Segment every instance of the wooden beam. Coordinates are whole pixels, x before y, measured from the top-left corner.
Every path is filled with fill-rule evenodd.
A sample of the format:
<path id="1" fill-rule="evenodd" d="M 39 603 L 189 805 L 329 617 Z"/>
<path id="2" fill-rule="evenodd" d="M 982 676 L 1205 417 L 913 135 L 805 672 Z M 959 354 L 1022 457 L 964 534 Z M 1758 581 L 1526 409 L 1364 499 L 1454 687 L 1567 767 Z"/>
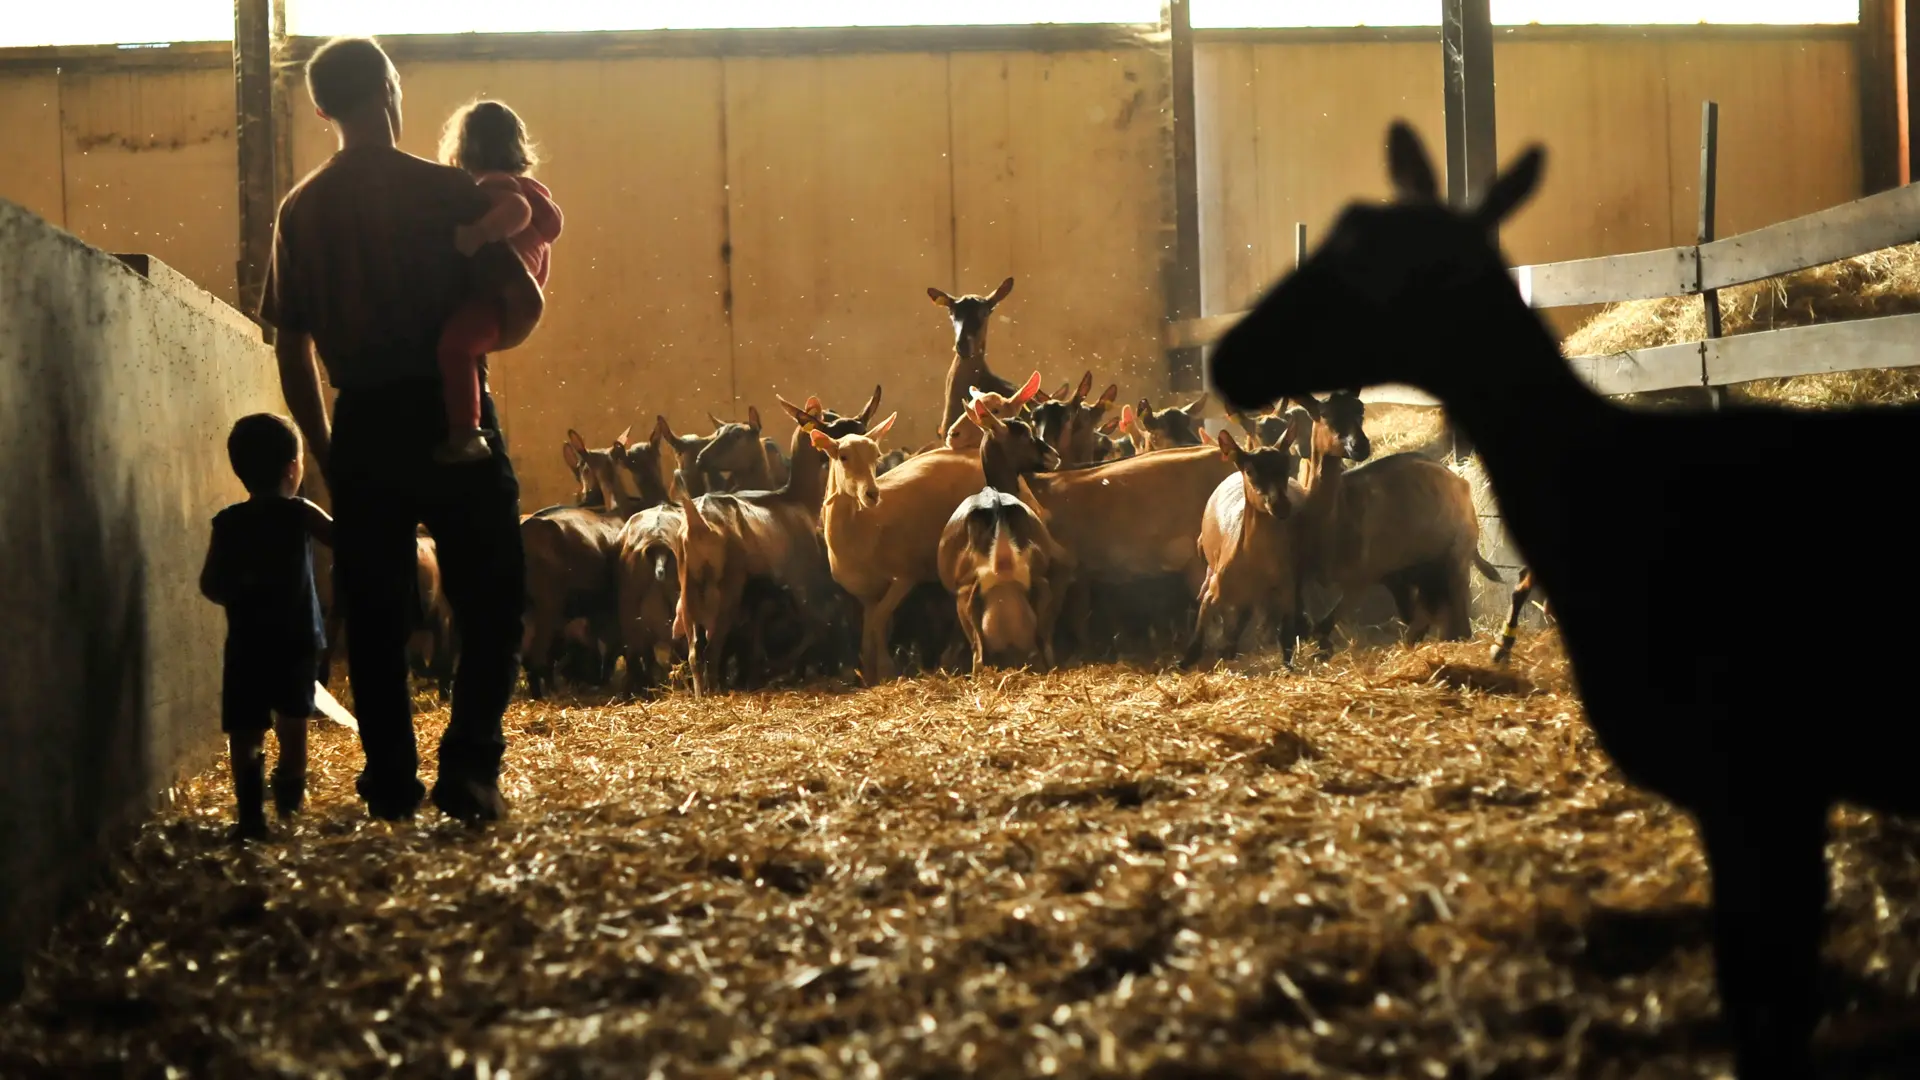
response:
<path id="1" fill-rule="evenodd" d="M 1905 185 L 1920 176 L 1920 130 L 1916 130 L 1916 124 L 1920 124 L 1920 110 L 1915 109 L 1912 99 L 1914 89 L 1920 83 L 1920 36 L 1920 12 L 1915 12 L 1913 0 L 1902 0 L 1896 6 L 1896 65 L 1898 128 L 1900 143 L 1899 161 L 1901 168 L 1900 182 Z"/>
<path id="2" fill-rule="evenodd" d="M 1862 180 L 1864 194 L 1884 191 L 1901 183 L 1900 145 L 1901 141 L 1896 39 L 1897 9 L 1904 0 L 1862 0 L 1856 42 L 1860 120 Z"/>
<path id="3" fill-rule="evenodd" d="M 276 145 L 273 100 L 274 25 L 271 0 L 235 0 L 232 56 L 235 81 L 236 137 L 239 179 L 238 200 L 240 242 L 237 267 L 239 309 L 250 315 L 257 313 L 271 251 L 276 201 L 275 163 Z"/>
<path id="4" fill-rule="evenodd" d="M 1447 173 L 1446 178 L 1447 198 L 1452 205 L 1465 206 L 1477 201 L 1493 178 L 1497 167 L 1492 31 L 1489 0 L 1442 0 L 1442 34 Z"/>
<path id="5" fill-rule="evenodd" d="M 1494 33 L 1499 43 L 1584 42 L 1680 43 L 1800 40 L 1853 40 L 1857 33 L 1855 24 L 1737 24 L 1697 23 L 1648 25 L 1536 24 L 1494 27 Z M 1196 28 L 1195 41 L 1202 45 L 1401 43 L 1435 43 L 1443 37 L 1438 23 L 1424 26 L 1284 27 Z"/>
<path id="6" fill-rule="evenodd" d="M 0 72 L 62 72 L 80 74 L 127 71 L 182 70 L 206 70 L 229 67 L 232 62 L 232 48 L 227 42 L 188 43 L 124 46 L 115 45 L 18 47 L 0 49 Z"/>
<path id="7" fill-rule="evenodd" d="M 608 31 L 533 33 L 488 33 L 381 35 L 381 45 L 396 62 L 452 60 L 557 60 L 650 57 L 775 56 L 860 53 L 982 51 L 1061 52 L 1159 48 L 1165 44 L 1166 27 L 1150 24 L 1043 24 L 879 27 L 875 26 Z M 303 63 L 327 38 L 302 36 L 287 38 L 287 60 Z"/>
<path id="8" fill-rule="evenodd" d="M 1899 187 L 1821 211 L 1700 246 L 1701 271 L 1699 287 L 1712 289 L 1750 282 L 1920 240 L 1920 185 Z"/>
<path id="9" fill-rule="evenodd" d="M 1201 315 L 1201 279 L 1194 56 L 1189 0 L 1169 0 L 1164 9 L 1169 28 L 1171 116 L 1174 210 L 1174 248 L 1168 270 L 1166 303 L 1169 322 L 1176 323 Z M 1168 351 L 1170 388 L 1177 390 L 1199 389 L 1203 381 L 1201 349 L 1194 347 L 1176 347 Z"/>

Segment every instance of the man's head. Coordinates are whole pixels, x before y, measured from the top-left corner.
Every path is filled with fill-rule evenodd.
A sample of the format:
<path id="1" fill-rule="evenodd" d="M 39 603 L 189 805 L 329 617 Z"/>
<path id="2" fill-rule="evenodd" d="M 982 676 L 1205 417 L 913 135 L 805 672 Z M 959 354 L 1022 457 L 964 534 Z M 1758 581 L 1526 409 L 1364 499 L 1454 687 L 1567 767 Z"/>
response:
<path id="1" fill-rule="evenodd" d="M 371 38 L 342 38 L 331 39 L 314 52 L 305 69 L 309 92 L 319 114 L 324 118 L 341 125 L 370 122 L 384 114 L 396 139 L 401 131 L 401 92 L 398 74 L 380 46 Z"/>

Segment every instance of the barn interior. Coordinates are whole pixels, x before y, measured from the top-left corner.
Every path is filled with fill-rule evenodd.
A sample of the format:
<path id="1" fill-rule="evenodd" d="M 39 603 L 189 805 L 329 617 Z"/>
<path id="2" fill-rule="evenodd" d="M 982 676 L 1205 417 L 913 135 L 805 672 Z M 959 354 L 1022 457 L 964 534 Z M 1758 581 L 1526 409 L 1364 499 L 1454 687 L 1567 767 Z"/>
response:
<path id="1" fill-rule="evenodd" d="M 1477 464 L 1430 398 L 1402 386 L 1364 390 L 1374 455 L 1425 454 L 1466 482 L 1487 573 L 1472 579 L 1470 638 L 1411 642 L 1387 587 L 1357 597 L 1324 653 L 1255 636 L 1198 665 L 1183 654 L 1192 622 L 1136 628 L 1134 607 L 1095 608 L 1103 644 L 1047 664 L 971 666 L 905 640 L 885 681 L 845 664 L 694 688 L 682 642 L 650 682 L 636 649 L 572 602 L 508 710 L 502 788 L 513 816 L 477 830 L 426 811 L 414 822 L 371 821 L 354 787 L 362 746 L 341 723 L 313 720 L 308 807 L 262 843 L 230 843 L 235 794 L 220 726 L 222 614 L 196 587 L 213 514 L 245 496 L 226 459 L 227 428 L 244 413 L 288 411 L 260 306 L 279 200 L 337 149 L 302 80 L 305 62 L 334 35 L 377 35 L 406 89 L 401 149 L 434 159 L 446 115 L 477 97 L 510 102 L 539 146 L 538 175 L 567 211 L 540 328 L 487 371 L 526 513 L 583 501 L 588 455 L 757 418 L 777 448 L 802 446 L 782 401 L 897 418 L 880 449 L 915 451 L 939 440 L 955 328 L 927 291 L 981 295 L 1012 279 L 988 326 L 986 363 L 1012 382 L 1118 387 L 1112 410 L 1200 399 L 1211 343 L 1325 235 L 1350 201 L 1386 198 L 1382 132 L 1403 118 L 1446 160 L 1446 189 L 1462 197 L 1530 142 L 1551 154 L 1543 188 L 1498 236 L 1531 301 L 1594 388 L 1637 407 L 1752 401 L 1813 408 L 1920 400 L 1920 258 L 1910 5 L 1900 0 L 1363 0 L 999 0 L 937 10 L 885 0 L 677 5 L 78 0 L 0 24 L 0 762 L 0 1074 L 603 1076 L 1723 1076 L 1731 1059 L 1714 989 L 1708 865 L 1686 813 L 1625 781 L 1594 739 L 1551 618 L 1511 594 L 1526 567 Z M 1913 1076 L 1920 1057 L 1920 832 L 1898 818 L 1847 808 L 1834 815 L 1821 1058 L 1833 1076 Z M 457 656 L 444 630 L 416 650 L 415 719 L 424 751 L 448 724 L 442 681 Z M 1794 253 L 1716 288 L 1702 282 L 1711 241 Z M 1849 327 L 1843 361 L 1775 361 L 1761 339 Z M 1695 276 L 1649 282 L 1618 257 L 1677 251 Z M 1247 434 L 1210 395 L 1197 438 Z M 1510 661 L 1489 662 L 1511 606 L 1522 627 Z M 353 711 L 344 661 L 325 684 Z M 304 493 L 332 505 L 316 464 Z"/>

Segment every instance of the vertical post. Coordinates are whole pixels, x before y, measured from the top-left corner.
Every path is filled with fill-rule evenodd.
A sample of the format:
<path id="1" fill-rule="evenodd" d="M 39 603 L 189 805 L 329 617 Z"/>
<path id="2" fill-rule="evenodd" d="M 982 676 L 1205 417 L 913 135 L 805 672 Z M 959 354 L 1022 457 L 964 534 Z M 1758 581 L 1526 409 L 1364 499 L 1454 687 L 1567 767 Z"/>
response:
<path id="1" fill-rule="evenodd" d="M 1444 94 L 1447 165 L 1447 198 L 1453 206 L 1469 206 L 1482 195 L 1497 170 L 1493 53 L 1489 0 L 1442 0 Z"/>
<path id="2" fill-rule="evenodd" d="M 1168 0 L 1162 15 L 1169 28 L 1172 121 L 1175 240 L 1167 287 L 1168 320 L 1175 323 L 1199 317 L 1202 305 L 1197 165 L 1196 108 L 1194 56 L 1189 0 Z M 1170 388 L 1177 390 L 1198 389 L 1202 384 L 1202 349 L 1179 348 L 1168 350 Z"/>
<path id="3" fill-rule="evenodd" d="M 271 251 L 273 222 L 276 205 L 275 159 L 276 149 L 272 60 L 274 37 L 272 0 L 235 0 L 233 46 L 238 167 L 239 248 L 236 272 L 240 310 L 250 315 L 257 313 Z"/>
<path id="4" fill-rule="evenodd" d="M 1860 114 L 1862 189 L 1868 195 L 1899 185 L 1902 173 L 1901 154 L 1902 133 L 1898 65 L 1901 12 L 1907 0 L 1862 0 L 1856 41 Z"/>
<path id="5" fill-rule="evenodd" d="M 1304 261 L 1306 255 L 1307 241 L 1306 223 L 1302 222 L 1296 222 L 1294 236 L 1294 265 L 1297 270 Z"/>
<path id="6" fill-rule="evenodd" d="M 1896 67 L 1900 146 L 1900 182 L 1904 185 L 1920 177 L 1920 113 L 1914 107 L 1912 97 L 1915 87 L 1920 85 L 1920 25 L 1916 25 L 1913 0 L 1903 0 L 1896 6 Z"/>
<path id="7" fill-rule="evenodd" d="M 1703 245 L 1715 240 L 1715 222 L 1717 203 L 1717 146 L 1718 112 L 1717 101 L 1704 101 L 1702 109 L 1697 243 Z M 1711 340 L 1721 337 L 1721 312 L 1717 290 L 1707 289 L 1702 291 L 1705 320 L 1705 338 Z M 1702 344 L 1702 383 L 1708 408 L 1718 411 L 1723 403 L 1723 389 L 1709 384 L 1705 360 L 1706 346 Z"/>

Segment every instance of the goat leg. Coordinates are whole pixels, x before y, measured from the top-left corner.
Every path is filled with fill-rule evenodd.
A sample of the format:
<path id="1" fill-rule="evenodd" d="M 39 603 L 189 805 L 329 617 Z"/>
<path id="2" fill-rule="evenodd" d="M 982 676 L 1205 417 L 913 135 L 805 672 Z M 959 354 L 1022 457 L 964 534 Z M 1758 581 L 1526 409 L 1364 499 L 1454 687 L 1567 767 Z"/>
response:
<path id="1" fill-rule="evenodd" d="M 978 675 L 985 667 L 984 644 L 973 611 L 973 604 L 976 594 L 976 586 L 969 582 L 959 588 L 955 596 L 955 610 L 967 641 L 971 648 L 972 673 Z"/>
<path id="2" fill-rule="evenodd" d="M 1698 818 L 1712 876 L 1716 984 L 1735 1048 L 1735 1074 L 1743 1080 L 1812 1077 L 1811 1036 L 1819 1015 L 1817 984 L 1828 884 L 1824 855 L 1826 812 L 1822 803 L 1777 791 L 1730 799 L 1719 813 Z"/>
<path id="3" fill-rule="evenodd" d="M 894 613 L 913 587 L 913 583 L 897 578 L 890 581 L 885 592 L 878 600 L 864 608 L 862 619 L 862 674 L 868 685 L 877 685 L 892 678 L 892 666 L 888 648 L 888 633 Z"/>

